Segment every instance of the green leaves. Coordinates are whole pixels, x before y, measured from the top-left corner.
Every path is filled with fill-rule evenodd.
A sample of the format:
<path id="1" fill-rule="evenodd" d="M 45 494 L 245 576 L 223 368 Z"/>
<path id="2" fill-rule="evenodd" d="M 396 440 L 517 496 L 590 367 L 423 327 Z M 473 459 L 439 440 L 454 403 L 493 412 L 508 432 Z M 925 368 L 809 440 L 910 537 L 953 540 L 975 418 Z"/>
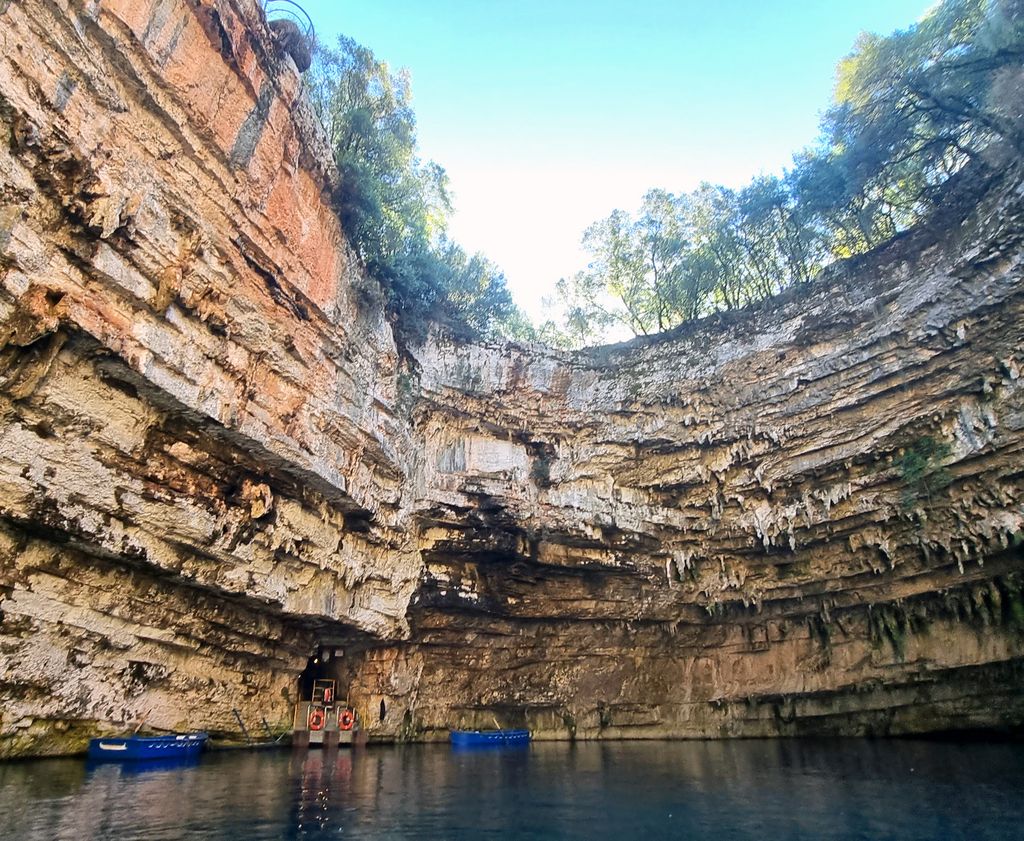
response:
<path id="1" fill-rule="evenodd" d="M 947 442 L 926 436 L 918 439 L 904 450 L 895 463 L 904 482 L 903 505 L 908 510 L 926 501 L 930 503 L 934 494 L 950 484 L 951 478 L 943 463 L 951 455 L 951 448 Z"/>
<path id="2" fill-rule="evenodd" d="M 615 325 L 625 326 L 638 336 L 659 332 L 716 310 L 734 308 L 776 293 L 790 284 L 808 281 L 820 267 L 812 262 L 813 238 L 798 216 L 786 185 L 777 178 L 761 177 L 739 192 L 706 183 L 693 193 L 677 196 L 662 190 L 649 190 L 636 217 L 619 210 L 588 228 L 582 243 L 592 258 L 587 269 L 559 283 L 558 292 L 566 313 L 566 329 L 576 343 L 587 343 Z"/>
<path id="3" fill-rule="evenodd" d="M 823 222 L 841 227 L 840 215 L 854 211 L 861 242 L 844 241 L 843 249 L 852 253 L 871 247 L 915 223 L 933 204 L 938 186 L 994 141 L 1005 141 L 1020 147 L 1019 111 L 1012 120 L 991 97 L 1000 73 L 1024 58 L 1020 27 L 1010 24 L 1021 17 L 1008 12 L 1013 3 L 1000 0 L 949 0 L 935 7 L 920 23 L 888 37 L 861 36 L 852 53 L 839 64 L 833 105 L 823 121 L 823 153 L 844 169 L 846 204 L 825 215 Z"/>
<path id="4" fill-rule="evenodd" d="M 441 165 L 418 158 L 410 79 L 406 71 L 395 72 L 352 39 L 341 37 L 337 49 L 319 48 L 306 80 L 311 101 L 328 134 L 341 178 L 333 200 L 344 230 L 369 271 L 388 291 L 389 307 L 403 333 L 414 341 L 423 337 L 431 319 L 443 321 L 484 333 L 512 315 L 515 309 L 502 273 L 481 255 L 469 256 L 445 235 L 452 209 L 447 175 Z"/>
<path id="5" fill-rule="evenodd" d="M 944 0 L 915 25 L 886 37 L 864 34 L 838 66 L 832 106 L 823 117 L 819 142 L 795 156 L 792 168 L 781 177 L 760 176 L 738 191 L 707 183 L 685 196 L 659 189 L 648 191 L 635 215 L 618 210 L 588 228 L 582 241 L 590 259 L 586 268 L 559 282 L 555 292 L 564 313 L 561 328 L 550 322 L 535 328 L 513 305 L 501 272 L 481 255 L 469 255 L 446 237 L 452 202 L 445 170 L 418 155 L 409 75 L 377 60 L 371 51 L 343 37 L 335 50 L 320 50 L 307 77 L 311 98 L 331 141 L 342 180 L 334 198 L 344 229 L 370 272 L 384 283 L 397 324 L 413 339 L 424 332 L 430 318 L 458 323 L 477 333 L 500 329 L 513 337 L 571 345 L 592 344 L 621 329 L 639 336 L 663 331 L 716 310 L 744 307 L 793 285 L 812 281 L 829 263 L 873 249 L 919 221 L 941 196 L 941 185 L 981 152 L 997 144 L 1018 155 L 1024 150 L 1024 9 L 1019 0 Z"/>
<path id="6" fill-rule="evenodd" d="M 868 251 L 889 240 L 928 214 L 941 196 L 941 185 L 982 151 L 998 143 L 1024 153 L 1024 5 L 1018 0 L 945 0 L 917 24 L 886 37 L 864 33 L 839 65 L 832 106 L 823 117 L 819 142 L 795 156 L 793 167 L 780 178 L 760 175 L 739 191 L 705 183 L 689 195 L 675 196 L 663 190 L 649 191 L 636 217 L 619 210 L 588 228 L 582 242 L 592 258 L 587 268 L 559 284 L 567 332 L 577 345 L 600 340 L 613 325 L 624 326 L 637 335 L 657 332 L 716 310 L 740 307 L 771 296 L 792 285 L 812 281 L 828 263 Z"/>

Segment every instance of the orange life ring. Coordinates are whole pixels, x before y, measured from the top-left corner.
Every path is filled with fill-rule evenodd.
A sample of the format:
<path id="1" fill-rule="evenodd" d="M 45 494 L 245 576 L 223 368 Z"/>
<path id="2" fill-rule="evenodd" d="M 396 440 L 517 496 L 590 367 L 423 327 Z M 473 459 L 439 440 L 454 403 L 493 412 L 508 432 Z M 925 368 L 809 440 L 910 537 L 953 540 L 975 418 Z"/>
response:
<path id="1" fill-rule="evenodd" d="M 311 731 L 318 731 L 324 728 L 325 721 L 325 715 L 324 710 L 318 707 L 312 707 L 308 716 L 308 726 Z"/>
<path id="2" fill-rule="evenodd" d="M 353 728 L 355 721 L 355 714 L 349 709 L 343 709 L 339 715 L 339 728 L 344 731 L 348 731 Z"/>

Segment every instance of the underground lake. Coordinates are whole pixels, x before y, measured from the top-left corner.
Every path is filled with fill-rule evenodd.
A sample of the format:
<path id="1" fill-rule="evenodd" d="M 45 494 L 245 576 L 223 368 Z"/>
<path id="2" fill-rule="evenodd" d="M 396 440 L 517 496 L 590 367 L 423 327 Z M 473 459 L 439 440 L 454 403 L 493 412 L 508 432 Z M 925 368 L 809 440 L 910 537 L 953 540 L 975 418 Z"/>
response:
<path id="1" fill-rule="evenodd" d="M 1021 838 L 1024 743 L 935 740 L 750 740 L 592 743 L 537 743 L 521 748 L 460 751 L 441 744 L 304 751 L 206 753 L 196 764 L 173 766 L 89 765 L 81 759 L 32 760 L 0 764 L 0 810 L 3 838 L 24 841 L 211 841 L 309 839 L 713 839 L 996 839 Z"/>

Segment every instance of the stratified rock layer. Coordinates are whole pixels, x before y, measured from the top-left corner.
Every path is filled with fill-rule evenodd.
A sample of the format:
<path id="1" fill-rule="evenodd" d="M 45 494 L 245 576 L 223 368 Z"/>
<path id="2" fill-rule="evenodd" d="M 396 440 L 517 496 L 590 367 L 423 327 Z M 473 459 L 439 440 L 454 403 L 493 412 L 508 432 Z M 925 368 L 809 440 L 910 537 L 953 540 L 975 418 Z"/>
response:
<path id="1" fill-rule="evenodd" d="M 0 152 L 1 321 L 0 508 L 4 538 L 1 565 L 0 754 L 77 747 L 88 734 L 145 716 L 152 726 L 236 731 L 233 708 L 251 723 L 287 721 L 296 676 L 319 636 L 406 637 L 405 611 L 420 571 L 413 536 L 404 525 L 401 461 L 407 427 L 393 418 L 398 353 L 383 314 L 358 304 L 346 242 L 322 193 L 329 179 L 290 59 L 278 57 L 255 4 L 160 2 L 0 4 L 0 111 L 4 127 Z M 58 726 L 75 736 L 47 741 Z"/>
<path id="2" fill-rule="evenodd" d="M 1020 445 L 1024 410 L 1022 387 L 1021 186 L 1017 178 L 953 190 L 942 216 L 890 247 L 755 310 L 694 325 L 660 340 L 560 359 L 505 347 L 436 346 L 425 359 L 415 426 L 425 443 L 424 487 L 417 515 L 426 577 L 410 608 L 415 644 L 396 648 L 391 661 L 374 651 L 352 677 L 368 694 L 391 687 L 414 710 L 407 726 L 430 732 L 454 723 L 485 725 L 495 710 L 546 732 L 635 737 L 913 732 L 931 729 L 1018 724 L 1021 720 L 1021 525 Z"/>
<path id="3" fill-rule="evenodd" d="M 1024 192 L 1019 168 L 961 178 L 932 224 L 759 308 L 703 321 L 653 341 L 571 354 L 511 345 L 463 344 L 439 337 L 402 352 L 381 309 L 379 289 L 359 272 L 325 196 L 335 176 L 290 58 L 280 52 L 255 3 L 247 0 L 74 3 L 0 0 L 0 750 L 0 755 L 67 752 L 143 716 L 153 726 L 237 734 L 235 719 L 288 726 L 299 672 L 319 644 L 339 653 L 331 667 L 372 738 L 440 738 L 450 726 L 529 725 L 539 738 L 904 733 L 950 728 L 1019 727 L 1024 720 L 1024 566 L 1021 562 L 1024 328 L 1021 274 Z"/>

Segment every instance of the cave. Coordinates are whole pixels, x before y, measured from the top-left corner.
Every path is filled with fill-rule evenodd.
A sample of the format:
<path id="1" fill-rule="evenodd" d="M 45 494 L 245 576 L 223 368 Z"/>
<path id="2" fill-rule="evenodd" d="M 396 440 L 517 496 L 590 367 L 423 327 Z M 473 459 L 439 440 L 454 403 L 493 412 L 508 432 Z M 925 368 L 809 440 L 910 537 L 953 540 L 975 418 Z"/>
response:
<path id="1" fill-rule="evenodd" d="M 0 59 L 0 175 L 0 648 L 0 757 L 68 754 L 145 716 L 153 728 L 208 730 L 231 742 L 234 714 L 284 730 L 315 679 L 334 678 L 372 741 L 441 741 L 453 727 L 527 726 L 540 740 L 900 735 L 1024 726 L 1024 331 L 1024 168 L 1018 156 L 976 161 L 943 183 L 936 211 L 924 223 L 777 296 L 619 344 L 573 351 L 462 333 L 429 323 L 418 337 L 396 331 L 384 287 L 360 266 L 335 211 L 339 175 L 298 79 L 253 5 L 229 3 L 233 19 L 212 42 L 190 3 L 168 0 L 151 17 L 129 0 L 105 0 L 79 31 L 57 3 L 0 3 L 14 49 Z M 330 640 L 360 641 L 338 658 Z M 208 92 L 216 70 L 216 110 Z"/>
<path id="2" fill-rule="evenodd" d="M 308 701 L 312 699 L 315 681 L 332 677 L 329 667 L 329 662 L 325 662 L 322 649 L 318 650 L 308 658 L 305 668 L 300 674 L 297 683 L 298 701 Z"/>

